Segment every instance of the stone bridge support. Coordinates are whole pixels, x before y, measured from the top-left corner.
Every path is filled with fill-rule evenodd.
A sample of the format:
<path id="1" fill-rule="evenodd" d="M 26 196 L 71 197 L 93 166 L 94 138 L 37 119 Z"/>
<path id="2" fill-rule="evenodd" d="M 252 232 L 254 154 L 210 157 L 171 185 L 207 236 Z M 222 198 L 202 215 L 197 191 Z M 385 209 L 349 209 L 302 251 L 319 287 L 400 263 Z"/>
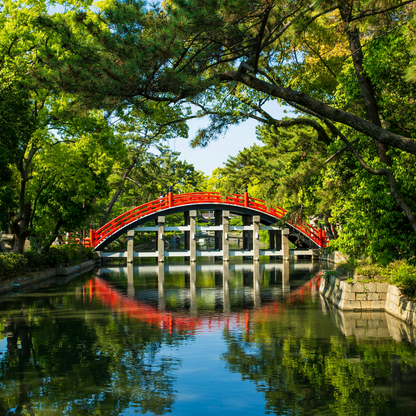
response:
<path id="1" fill-rule="evenodd" d="M 156 225 L 138 227 L 127 232 L 127 248 L 126 252 L 109 253 L 104 251 L 100 253 L 99 258 L 106 258 L 126 257 L 129 264 L 133 263 L 134 257 L 153 257 L 159 262 L 164 262 L 165 257 L 182 257 L 192 262 L 196 261 L 197 257 L 220 257 L 227 263 L 231 256 L 240 256 L 252 259 L 259 262 L 260 256 L 280 257 L 284 260 L 289 260 L 289 229 L 262 225 L 260 215 L 243 215 L 243 226 L 229 226 L 230 210 L 216 210 L 214 216 L 216 225 L 198 225 L 196 221 L 198 215 L 196 210 L 184 211 L 185 226 L 166 226 L 165 216 L 157 216 Z M 155 251 L 134 252 L 134 238 L 135 232 L 154 232 L 156 237 L 156 244 Z M 184 250 L 167 251 L 166 232 L 184 232 Z M 214 233 L 214 250 L 197 250 L 197 232 Z M 242 233 L 243 249 L 231 250 L 229 242 L 232 231 Z M 260 249 L 260 233 L 263 229 L 269 232 L 269 249 Z M 302 253 L 311 254 L 313 250 L 310 250 Z"/>

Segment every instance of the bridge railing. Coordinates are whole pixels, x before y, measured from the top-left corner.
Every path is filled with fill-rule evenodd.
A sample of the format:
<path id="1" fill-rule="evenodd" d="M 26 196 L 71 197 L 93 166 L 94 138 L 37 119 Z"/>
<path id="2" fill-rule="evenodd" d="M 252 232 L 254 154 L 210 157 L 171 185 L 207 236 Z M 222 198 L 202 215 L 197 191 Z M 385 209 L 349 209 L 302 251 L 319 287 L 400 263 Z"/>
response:
<path id="1" fill-rule="evenodd" d="M 196 192 L 192 193 L 180 194 L 174 195 L 170 193 L 165 196 L 132 209 L 112 220 L 97 230 L 92 230 L 90 236 L 90 244 L 95 247 L 109 237 L 116 231 L 141 218 L 172 207 L 207 203 L 210 204 L 224 204 L 252 208 L 256 210 L 264 212 L 277 218 L 281 218 L 288 212 L 280 207 L 268 207 L 264 201 L 255 198 L 249 197 L 247 193 L 242 195 L 238 194 L 232 194 L 225 197 L 216 192 Z M 290 224 L 308 237 L 321 247 L 325 247 L 328 240 L 325 234 L 324 230 L 316 229 L 308 223 L 303 222 L 296 224 L 289 222 Z"/>

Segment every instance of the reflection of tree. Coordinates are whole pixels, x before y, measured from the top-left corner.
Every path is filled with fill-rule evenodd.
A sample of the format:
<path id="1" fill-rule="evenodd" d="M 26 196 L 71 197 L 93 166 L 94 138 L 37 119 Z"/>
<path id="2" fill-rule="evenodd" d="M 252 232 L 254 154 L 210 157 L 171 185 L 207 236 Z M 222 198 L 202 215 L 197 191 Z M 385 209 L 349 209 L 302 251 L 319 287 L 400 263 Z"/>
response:
<path id="1" fill-rule="evenodd" d="M 159 357 L 160 348 L 163 344 L 176 342 L 172 336 L 143 322 L 127 318 L 121 314 L 108 312 L 97 302 L 93 300 L 85 305 L 71 294 L 46 298 L 16 298 L 10 312 L 3 319 L 3 335 L 7 335 L 7 351 L 0 359 L 0 414 L 95 414 L 118 415 L 132 404 L 141 413 L 163 414 L 170 411 L 175 400 L 173 371 L 180 364 L 176 358 Z"/>
<path id="2" fill-rule="evenodd" d="M 223 356 L 230 371 L 240 373 L 244 379 L 253 381 L 259 391 L 263 392 L 266 400 L 266 408 L 277 415 L 285 414 L 306 415 L 341 415 L 345 416 L 370 415 L 409 415 L 394 397 L 398 392 L 400 376 L 410 369 L 409 364 L 415 365 L 414 348 L 405 343 L 397 344 L 393 341 L 378 343 L 367 341 L 358 342 L 351 339 L 347 340 L 338 333 L 323 335 L 329 326 L 323 324 L 321 315 L 319 322 L 314 316 L 296 316 L 296 310 L 288 310 L 286 315 L 279 317 L 279 321 L 267 322 L 253 325 L 248 333 L 239 334 L 224 329 L 224 336 L 228 346 L 227 352 Z M 300 324 L 294 326 L 295 320 Z"/>

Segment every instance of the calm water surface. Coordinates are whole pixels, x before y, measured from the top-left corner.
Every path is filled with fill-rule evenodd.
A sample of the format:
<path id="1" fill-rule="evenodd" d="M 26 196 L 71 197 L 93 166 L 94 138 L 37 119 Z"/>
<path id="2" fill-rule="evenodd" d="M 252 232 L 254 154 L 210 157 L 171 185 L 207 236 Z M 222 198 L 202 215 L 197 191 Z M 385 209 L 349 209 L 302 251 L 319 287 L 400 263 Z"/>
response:
<path id="1" fill-rule="evenodd" d="M 416 379 L 415 330 L 385 313 L 341 313 L 325 302 L 317 292 L 322 264 L 316 263 L 232 263 L 213 262 L 191 264 L 175 262 L 157 266 L 151 263 L 130 267 L 106 266 L 90 274 L 79 276 L 66 284 L 52 284 L 34 293 L 16 294 L 0 301 L 0 415 L 125 415 L 136 414 L 210 415 L 214 414 L 235 415 L 416 415 Z"/>

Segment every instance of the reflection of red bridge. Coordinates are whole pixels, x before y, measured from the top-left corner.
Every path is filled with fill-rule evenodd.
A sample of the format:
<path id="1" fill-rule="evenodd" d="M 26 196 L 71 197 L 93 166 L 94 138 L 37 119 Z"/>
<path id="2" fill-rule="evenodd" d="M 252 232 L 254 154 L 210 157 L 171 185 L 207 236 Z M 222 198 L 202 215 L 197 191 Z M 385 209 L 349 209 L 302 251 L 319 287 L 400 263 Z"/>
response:
<path id="1" fill-rule="evenodd" d="M 279 315 L 285 313 L 285 303 L 276 301 L 272 302 L 250 311 L 237 312 L 230 315 L 224 314 L 217 314 L 215 318 L 203 316 L 194 317 L 182 315 L 170 312 L 163 312 L 152 306 L 133 298 L 129 298 L 120 291 L 115 288 L 105 280 L 96 277 L 88 282 L 88 284 L 83 286 L 83 298 L 85 302 L 87 291 L 90 302 L 94 296 L 110 309 L 118 311 L 131 317 L 166 330 L 173 331 L 172 329 L 192 331 L 202 327 L 206 326 L 210 329 L 214 327 L 220 329 L 224 326 L 238 328 L 244 327 L 248 332 L 250 323 L 255 323 L 268 321 L 274 315 Z M 299 299 L 302 303 L 305 298 L 318 291 L 320 280 L 320 274 L 286 296 L 286 302 L 292 303 Z"/>

